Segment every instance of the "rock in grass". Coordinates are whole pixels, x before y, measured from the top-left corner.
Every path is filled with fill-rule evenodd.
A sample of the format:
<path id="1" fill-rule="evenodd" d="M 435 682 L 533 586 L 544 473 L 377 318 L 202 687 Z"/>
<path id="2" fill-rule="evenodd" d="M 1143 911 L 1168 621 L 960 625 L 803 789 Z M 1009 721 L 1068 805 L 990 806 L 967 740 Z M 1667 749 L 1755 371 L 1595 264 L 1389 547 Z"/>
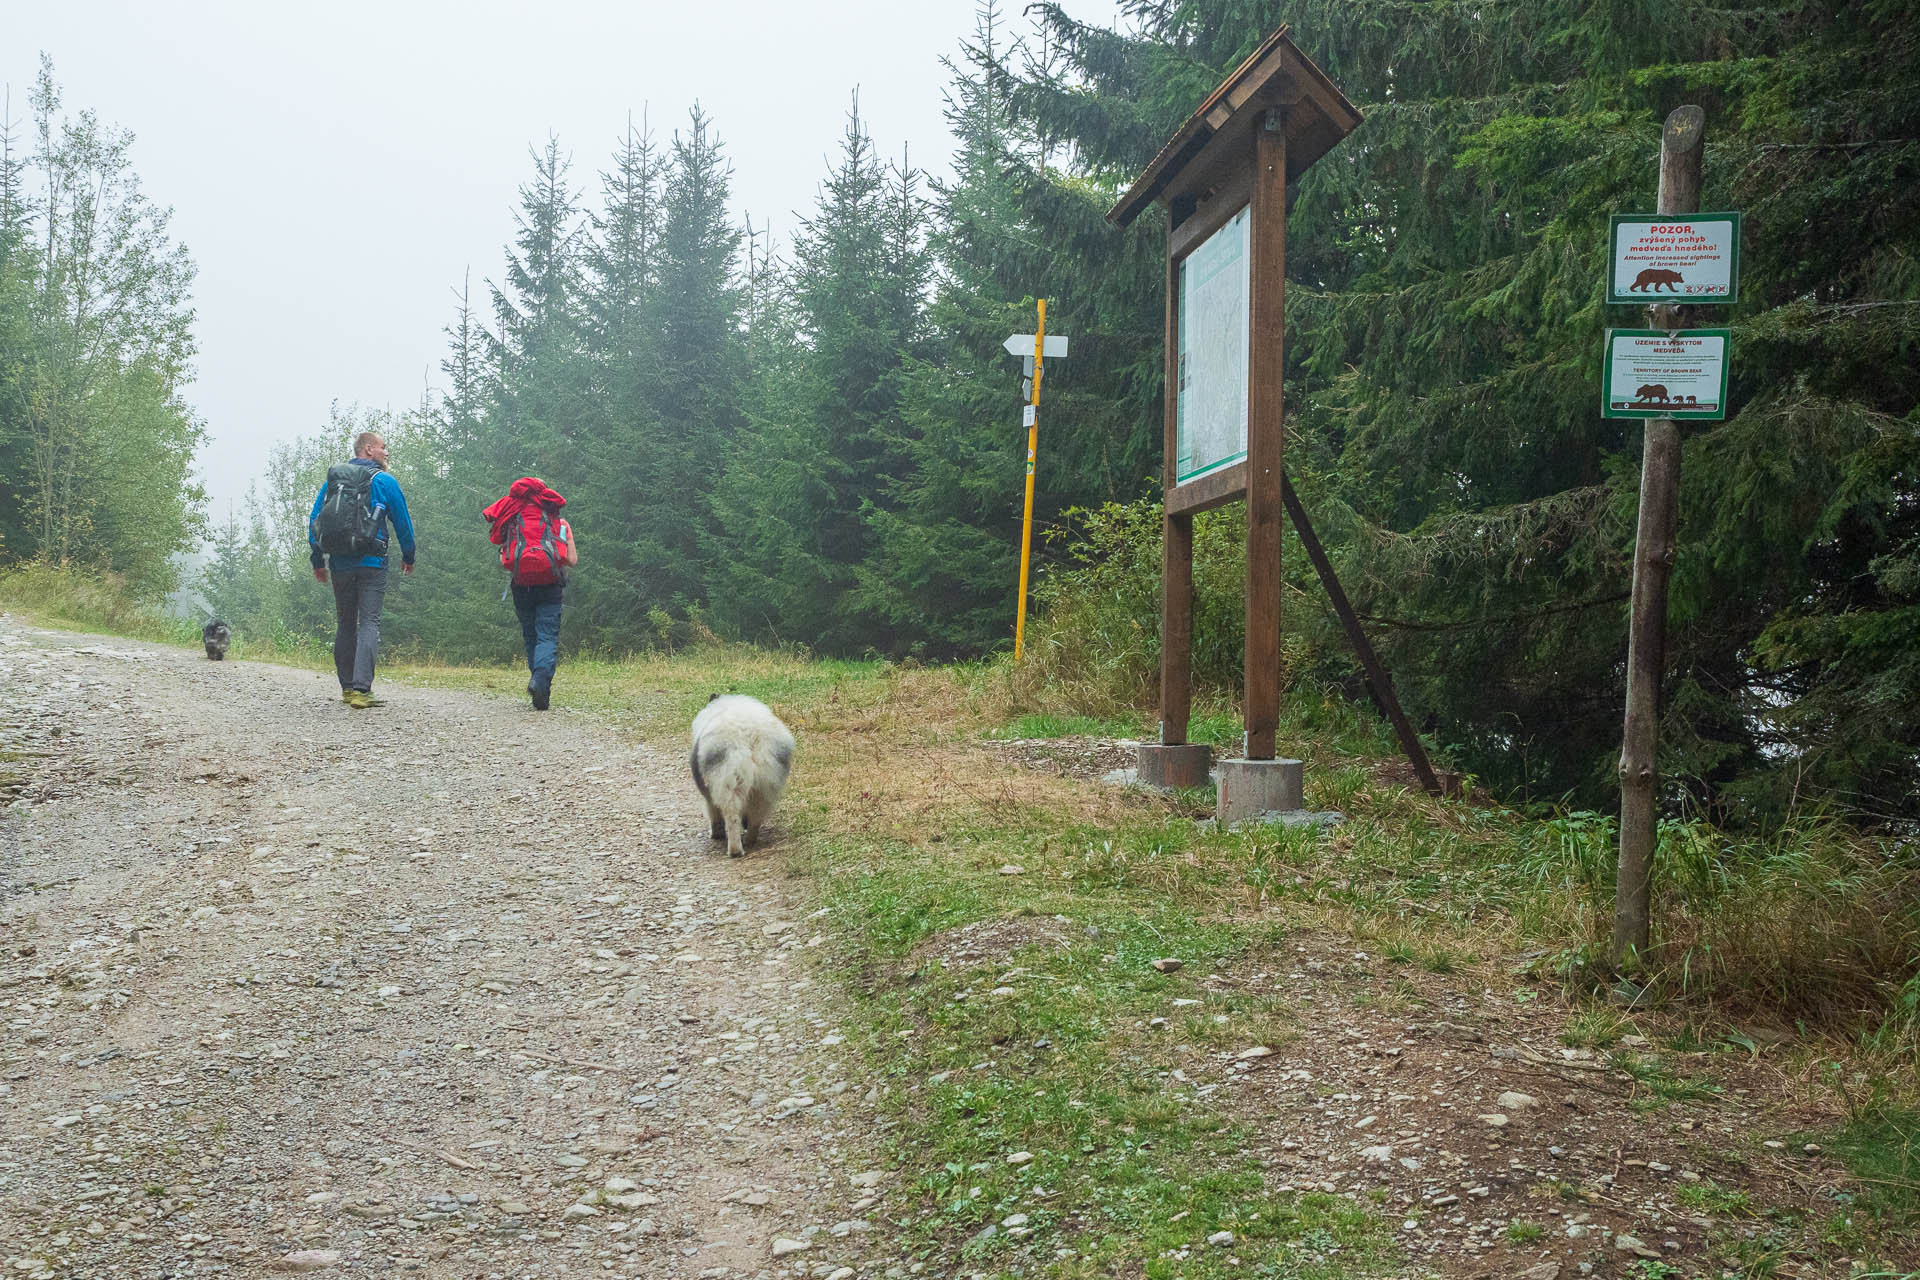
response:
<path id="1" fill-rule="evenodd" d="M 1631 1235 L 1621 1234 L 1614 1238 L 1614 1247 L 1618 1250 L 1632 1253 L 1639 1257 L 1653 1259 L 1660 1257 L 1659 1252 L 1647 1246 L 1643 1241 Z"/>
<path id="2" fill-rule="evenodd" d="M 1034 1158 L 1033 1153 L 1022 1150 L 1009 1154 L 1006 1158 L 1006 1163 L 1015 1166 L 1021 1166 L 1031 1163 Z"/>
<path id="3" fill-rule="evenodd" d="M 1177 958 L 1168 957 L 1152 961 L 1152 968 L 1164 974 L 1176 972 L 1184 967 L 1184 962 Z"/>
<path id="4" fill-rule="evenodd" d="M 1232 1245 L 1235 1239 L 1234 1234 L 1230 1231 L 1223 1230 L 1214 1233 L 1209 1236 L 1207 1241 L 1208 1245 L 1222 1247 Z"/>

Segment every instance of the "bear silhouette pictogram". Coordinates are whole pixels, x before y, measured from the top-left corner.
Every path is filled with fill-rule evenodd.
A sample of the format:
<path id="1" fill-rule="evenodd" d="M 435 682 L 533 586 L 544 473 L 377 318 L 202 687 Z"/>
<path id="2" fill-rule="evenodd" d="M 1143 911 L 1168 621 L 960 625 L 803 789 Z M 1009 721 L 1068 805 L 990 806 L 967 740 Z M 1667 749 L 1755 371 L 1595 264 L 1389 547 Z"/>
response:
<path id="1" fill-rule="evenodd" d="M 1637 400 L 1666 402 L 1669 398 L 1667 388 L 1661 384 L 1646 384 L 1637 389 L 1635 396 Z"/>
<path id="2" fill-rule="evenodd" d="M 1648 268 L 1641 271 L 1630 288 L 1630 292 L 1648 290 L 1658 293 L 1660 285 L 1665 285 L 1677 292 L 1677 286 L 1685 282 L 1681 272 L 1666 269 Z"/>

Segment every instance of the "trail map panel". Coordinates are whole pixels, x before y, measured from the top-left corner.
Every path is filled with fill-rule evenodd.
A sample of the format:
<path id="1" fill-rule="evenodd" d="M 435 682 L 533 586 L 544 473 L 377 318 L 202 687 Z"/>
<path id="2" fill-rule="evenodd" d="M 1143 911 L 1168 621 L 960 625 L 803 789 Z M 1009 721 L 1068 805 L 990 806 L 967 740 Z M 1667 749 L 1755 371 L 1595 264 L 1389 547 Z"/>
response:
<path id="1" fill-rule="evenodd" d="M 1178 322 L 1179 372 L 1175 481 L 1180 484 L 1244 459 L 1247 453 L 1250 340 L 1250 210 L 1243 209 L 1181 261 Z"/>
<path id="2" fill-rule="evenodd" d="M 1730 303 L 1738 300 L 1740 216 L 1737 212 L 1667 216 L 1645 215 L 1611 215 L 1608 303 L 1645 304 L 1661 302 Z"/>
<path id="3" fill-rule="evenodd" d="M 1603 375 L 1603 418 L 1723 419 L 1725 414 L 1730 329 L 1702 329 L 1673 331 L 1609 329 Z"/>

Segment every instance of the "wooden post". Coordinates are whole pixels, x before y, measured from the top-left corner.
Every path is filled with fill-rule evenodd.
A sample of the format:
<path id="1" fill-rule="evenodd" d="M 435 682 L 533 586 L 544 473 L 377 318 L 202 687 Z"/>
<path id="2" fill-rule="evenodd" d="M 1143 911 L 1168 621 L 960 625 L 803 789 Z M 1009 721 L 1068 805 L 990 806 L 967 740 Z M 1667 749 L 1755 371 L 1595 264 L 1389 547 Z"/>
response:
<path id="1" fill-rule="evenodd" d="M 1250 218 L 1247 508 L 1248 512 L 1245 671 L 1245 759 L 1275 759 L 1280 683 L 1284 435 L 1282 392 L 1284 327 L 1286 138 L 1284 109 L 1269 109 L 1253 134 L 1255 153 Z"/>
<path id="2" fill-rule="evenodd" d="M 1191 709 L 1191 659 L 1193 567 L 1193 516 L 1185 513 L 1165 515 L 1163 522 L 1163 574 L 1160 744 L 1170 746 L 1187 744 Z"/>
<path id="3" fill-rule="evenodd" d="M 1160 743 L 1167 746 L 1187 744 L 1191 707 L 1191 680 L 1193 516 L 1168 512 L 1163 519 L 1163 592 L 1161 616 L 1161 708 Z M 1171 495 L 1177 480 L 1179 373 L 1179 332 L 1180 266 L 1170 249 L 1167 262 L 1164 332 L 1163 448 L 1163 495 Z"/>
<path id="4" fill-rule="evenodd" d="M 1304 549 L 1326 589 L 1335 612 L 1364 671 L 1370 693 L 1381 714 L 1390 722 L 1422 788 L 1435 797 L 1445 793 L 1434 772 L 1423 745 L 1400 707 L 1390 676 L 1371 646 L 1294 489 L 1283 476 L 1282 496 Z"/>
<path id="5" fill-rule="evenodd" d="M 1657 745 L 1669 575 L 1673 563 L 1680 457 L 1677 425 L 1670 417 L 1646 422 L 1633 573 L 1626 712 L 1620 761 L 1621 806 L 1615 917 L 1610 957 L 1617 970 L 1633 967 L 1649 948 L 1652 864 L 1657 840 Z M 1690 104 L 1677 109 L 1666 119 L 1661 145 L 1657 213 L 1666 215 L 1698 212 L 1702 180 L 1704 111 Z M 1653 327 L 1678 328 L 1679 309 L 1671 304 L 1652 307 Z"/>

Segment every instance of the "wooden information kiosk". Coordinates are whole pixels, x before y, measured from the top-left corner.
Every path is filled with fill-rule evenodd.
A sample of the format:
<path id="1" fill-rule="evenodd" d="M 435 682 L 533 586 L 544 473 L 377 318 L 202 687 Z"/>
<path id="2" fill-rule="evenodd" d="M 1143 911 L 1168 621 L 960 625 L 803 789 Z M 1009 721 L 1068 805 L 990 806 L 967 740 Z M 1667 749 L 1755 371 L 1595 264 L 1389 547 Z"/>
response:
<path id="1" fill-rule="evenodd" d="M 1302 806 L 1301 762 L 1276 758 L 1280 670 L 1283 498 L 1282 376 L 1286 195 L 1288 185 L 1358 126 L 1362 116 L 1289 38 L 1282 26 L 1221 84 L 1177 131 L 1107 217 L 1124 228 L 1156 200 L 1168 209 L 1165 342 L 1165 495 L 1160 742 L 1139 748 L 1139 778 L 1151 786 L 1203 786 L 1211 770 L 1211 748 L 1187 743 L 1191 701 L 1193 515 L 1244 497 L 1248 510 L 1243 758 L 1220 762 L 1218 815 L 1224 822 Z"/>

